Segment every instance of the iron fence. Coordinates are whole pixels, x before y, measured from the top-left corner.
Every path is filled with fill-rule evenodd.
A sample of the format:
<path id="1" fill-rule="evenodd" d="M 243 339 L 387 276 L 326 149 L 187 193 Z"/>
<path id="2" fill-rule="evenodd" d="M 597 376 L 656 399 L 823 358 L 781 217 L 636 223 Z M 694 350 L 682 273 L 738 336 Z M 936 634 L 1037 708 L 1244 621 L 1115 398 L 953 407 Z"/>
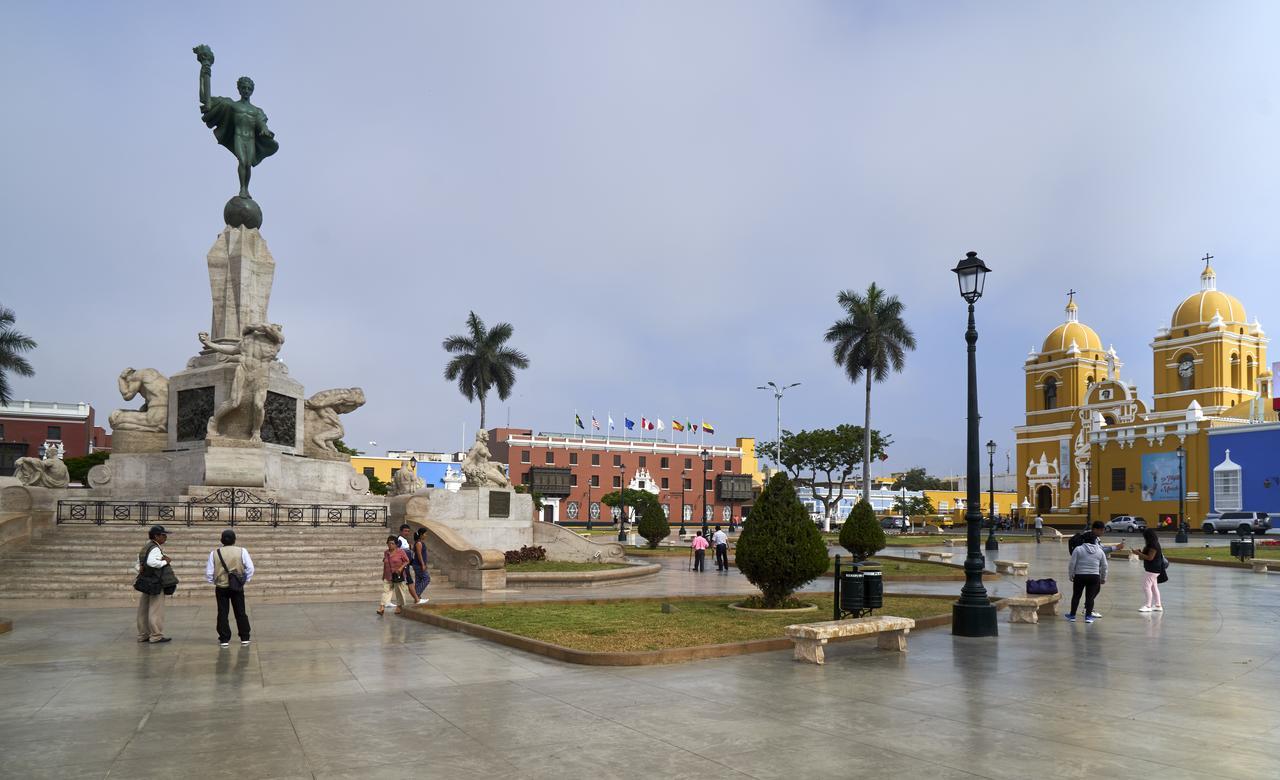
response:
<path id="1" fill-rule="evenodd" d="M 335 526 L 387 526 L 387 506 L 374 504 L 307 503 L 281 503 L 269 498 L 262 498 L 242 488 L 224 488 L 202 498 L 181 502 L 118 501 L 108 500 L 61 500 L 57 502 L 56 523 L 61 524 L 129 524 L 144 526 L 156 523 L 183 523 L 188 526 L 203 522 L 227 526 L 246 525 L 262 525 L 273 527 L 284 525 Z"/>

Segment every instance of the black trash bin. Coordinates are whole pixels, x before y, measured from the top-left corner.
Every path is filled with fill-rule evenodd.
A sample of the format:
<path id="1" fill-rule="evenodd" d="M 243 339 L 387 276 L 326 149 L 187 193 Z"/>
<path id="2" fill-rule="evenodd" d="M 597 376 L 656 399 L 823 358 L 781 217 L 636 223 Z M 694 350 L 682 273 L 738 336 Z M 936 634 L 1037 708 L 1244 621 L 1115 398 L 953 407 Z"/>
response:
<path id="1" fill-rule="evenodd" d="M 1253 539 L 1232 539 L 1230 542 L 1230 552 L 1231 556 L 1242 560 L 1255 557 L 1255 544 Z"/>
<path id="2" fill-rule="evenodd" d="M 869 566 L 863 565 L 860 570 L 863 575 L 862 585 L 863 599 L 863 610 L 870 610 L 881 609 L 883 605 L 883 597 L 884 593 L 882 571 L 878 565 Z"/>
<path id="3" fill-rule="evenodd" d="M 864 585 L 865 579 L 863 573 L 856 569 L 841 571 L 840 590 L 840 611 L 845 612 L 858 612 L 864 609 Z"/>

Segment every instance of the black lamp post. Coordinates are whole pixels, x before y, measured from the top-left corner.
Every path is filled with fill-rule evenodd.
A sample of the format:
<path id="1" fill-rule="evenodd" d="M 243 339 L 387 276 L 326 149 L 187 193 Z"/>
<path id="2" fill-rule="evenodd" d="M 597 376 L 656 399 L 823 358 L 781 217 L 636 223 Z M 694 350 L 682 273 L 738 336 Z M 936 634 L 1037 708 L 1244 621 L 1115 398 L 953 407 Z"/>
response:
<path id="1" fill-rule="evenodd" d="M 587 476 L 587 488 L 588 500 L 586 510 L 587 519 L 586 526 L 586 530 L 589 531 L 592 529 L 592 519 L 591 515 L 592 497 L 592 491 L 591 476 Z"/>
<path id="2" fill-rule="evenodd" d="M 625 480 L 625 466 L 619 463 L 620 477 L 619 502 L 619 528 L 618 541 L 624 544 L 627 540 L 626 529 L 626 514 L 625 491 L 626 487 Z"/>
<path id="3" fill-rule="evenodd" d="M 686 498 L 685 500 L 686 490 L 683 485 L 683 479 L 682 477 L 681 498 L 680 529 L 679 533 L 682 538 L 686 533 L 685 523 L 686 521 Z"/>
<path id="4" fill-rule="evenodd" d="M 1091 486 L 1091 460 L 1086 460 L 1084 464 L 1085 466 L 1085 481 L 1084 485 L 1085 489 L 1086 509 L 1086 529 L 1091 528 L 1092 522 L 1091 513 L 1092 515 Z"/>
<path id="5" fill-rule="evenodd" d="M 985 547 L 986 551 L 998 551 L 998 541 L 996 537 L 996 509 L 994 501 L 994 455 L 997 449 L 997 445 L 993 440 L 989 440 L 986 446 L 989 456 L 989 512 L 991 521 L 988 538 Z"/>
<path id="6" fill-rule="evenodd" d="M 708 536 L 709 531 L 708 527 L 709 515 L 707 497 L 707 487 L 706 474 L 711 465 L 711 455 L 705 448 L 700 451 L 700 456 L 702 463 L 702 473 L 703 489 L 702 487 L 703 507 L 702 530 L 704 538 Z"/>
<path id="7" fill-rule="evenodd" d="M 953 606 L 952 635 L 970 637 L 998 636 L 996 608 L 990 601 L 982 581 L 985 562 L 980 544 L 981 511 L 980 506 L 980 450 L 976 363 L 976 345 L 978 337 L 974 316 L 974 304 L 983 294 L 985 276 L 990 270 L 975 252 L 970 252 L 952 270 L 957 276 L 961 296 L 968 305 L 968 322 L 965 338 L 967 345 L 968 410 L 967 433 L 967 504 L 966 508 L 967 554 L 964 566 L 966 580 L 959 599 Z"/>
<path id="8" fill-rule="evenodd" d="M 1188 531 L 1188 525 L 1185 518 L 1185 485 L 1184 468 L 1186 453 L 1184 446 L 1180 445 L 1175 451 L 1178 459 L 1179 477 L 1179 522 L 1178 531 L 1175 537 L 1175 543 L 1185 543 L 1189 542 Z"/>

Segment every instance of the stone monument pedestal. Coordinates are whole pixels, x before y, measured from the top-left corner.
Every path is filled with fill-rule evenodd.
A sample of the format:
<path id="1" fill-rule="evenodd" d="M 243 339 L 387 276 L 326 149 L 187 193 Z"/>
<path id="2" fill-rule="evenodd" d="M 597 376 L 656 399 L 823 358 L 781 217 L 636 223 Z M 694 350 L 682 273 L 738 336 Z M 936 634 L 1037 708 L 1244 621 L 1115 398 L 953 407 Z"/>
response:
<path id="1" fill-rule="evenodd" d="M 533 545 L 533 496 L 514 492 L 510 489 L 482 487 L 477 488 L 464 488 L 456 492 L 440 489 L 427 489 L 411 495 L 411 506 L 405 506 L 406 517 L 426 520 L 446 526 L 477 549 L 511 550 Z"/>
<path id="2" fill-rule="evenodd" d="M 236 362 L 218 360 L 217 354 L 202 354 L 189 361 L 187 369 L 171 376 L 169 380 L 168 435 L 168 449 L 186 449 L 202 447 L 207 435 L 207 424 L 215 409 L 228 398 L 236 370 Z M 268 368 L 268 390 L 264 421 L 261 434 L 263 443 L 277 445 L 296 455 L 303 453 L 303 427 L 304 397 L 303 386 L 289 375 L 287 365 L 276 360 Z M 224 418 L 221 433 L 226 438 L 242 438 L 247 445 L 251 421 L 247 413 L 239 412 Z"/>

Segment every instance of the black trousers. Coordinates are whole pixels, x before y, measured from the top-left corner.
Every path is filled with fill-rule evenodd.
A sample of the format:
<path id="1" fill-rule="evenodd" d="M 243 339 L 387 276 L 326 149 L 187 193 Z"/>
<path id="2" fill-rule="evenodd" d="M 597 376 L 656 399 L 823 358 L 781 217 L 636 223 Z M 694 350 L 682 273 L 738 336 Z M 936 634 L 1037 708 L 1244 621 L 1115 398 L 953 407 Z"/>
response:
<path id="1" fill-rule="evenodd" d="M 696 549 L 694 552 L 694 571 L 704 571 L 705 559 L 705 549 Z"/>
<path id="2" fill-rule="evenodd" d="M 244 591 L 234 591 L 230 588 L 215 587 L 215 594 L 217 605 L 217 620 L 216 625 L 218 636 L 220 642 L 229 642 L 231 633 L 228 616 L 229 607 L 234 610 L 238 634 L 241 641 L 246 641 L 250 639 L 250 623 L 245 608 Z"/>
<path id="3" fill-rule="evenodd" d="M 1092 614 L 1096 597 L 1100 591 L 1101 583 L 1101 577 L 1097 574 L 1077 574 L 1074 579 L 1070 615 L 1075 616 L 1082 594 L 1085 598 L 1085 618 Z"/>
<path id="4" fill-rule="evenodd" d="M 716 544 L 715 555 L 717 570 L 728 570 L 729 566 L 727 558 L 727 544 Z"/>

